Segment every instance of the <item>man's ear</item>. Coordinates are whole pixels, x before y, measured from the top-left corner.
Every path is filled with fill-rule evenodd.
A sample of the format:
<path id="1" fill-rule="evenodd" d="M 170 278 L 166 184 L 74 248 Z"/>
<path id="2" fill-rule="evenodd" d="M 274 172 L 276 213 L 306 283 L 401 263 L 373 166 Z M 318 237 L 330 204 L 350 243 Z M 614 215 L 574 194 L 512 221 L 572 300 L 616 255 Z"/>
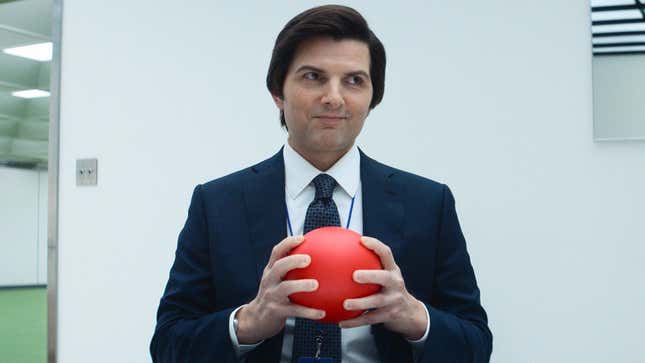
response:
<path id="1" fill-rule="evenodd" d="M 282 110 L 284 109 L 284 102 L 283 98 L 272 94 L 272 99 L 273 97 L 274 102 L 279 109 Z"/>

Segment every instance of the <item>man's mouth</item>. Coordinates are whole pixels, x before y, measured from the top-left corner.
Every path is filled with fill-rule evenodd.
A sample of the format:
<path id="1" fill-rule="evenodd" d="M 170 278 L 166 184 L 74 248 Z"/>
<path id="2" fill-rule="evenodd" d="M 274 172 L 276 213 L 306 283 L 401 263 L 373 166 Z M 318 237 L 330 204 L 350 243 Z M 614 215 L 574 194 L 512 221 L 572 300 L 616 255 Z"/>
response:
<path id="1" fill-rule="evenodd" d="M 327 121 L 343 120 L 348 118 L 346 116 L 332 115 L 318 115 L 313 117 L 315 118 L 326 121 L 329 120 Z"/>

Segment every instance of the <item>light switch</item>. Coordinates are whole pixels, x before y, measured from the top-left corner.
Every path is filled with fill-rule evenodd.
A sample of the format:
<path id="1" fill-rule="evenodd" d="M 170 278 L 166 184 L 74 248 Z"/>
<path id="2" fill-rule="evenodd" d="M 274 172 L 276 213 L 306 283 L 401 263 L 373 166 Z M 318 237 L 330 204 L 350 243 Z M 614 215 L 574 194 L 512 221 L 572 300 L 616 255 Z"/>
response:
<path id="1" fill-rule="evenodd" d="M 97 185 L 98 167 L 98 162 L 96 158 L 92 159 L 76 159 L 76 186 L 90 186 Z"/>

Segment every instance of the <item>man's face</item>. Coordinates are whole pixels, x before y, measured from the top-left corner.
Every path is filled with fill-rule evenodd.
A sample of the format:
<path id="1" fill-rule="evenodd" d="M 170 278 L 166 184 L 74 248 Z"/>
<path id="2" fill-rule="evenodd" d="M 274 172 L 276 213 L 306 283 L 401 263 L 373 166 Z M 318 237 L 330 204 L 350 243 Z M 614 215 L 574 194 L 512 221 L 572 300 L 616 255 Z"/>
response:
<path id="1" fill-rule="evenodd" d="M 290 145 L 306 157 L 324 154 L 344 154 L 353 144 L 361 129 L 368 114 L 373 92 L 370 76 L 370 58 L 368 46 L 363 42 L 349 39 L 337 40 L 326 37 L 309 39 L 300 44 L 289 67 L 283 86 L 283 99 L 274 96 L 275 103 L 283 112 L 288 129 Z"/>

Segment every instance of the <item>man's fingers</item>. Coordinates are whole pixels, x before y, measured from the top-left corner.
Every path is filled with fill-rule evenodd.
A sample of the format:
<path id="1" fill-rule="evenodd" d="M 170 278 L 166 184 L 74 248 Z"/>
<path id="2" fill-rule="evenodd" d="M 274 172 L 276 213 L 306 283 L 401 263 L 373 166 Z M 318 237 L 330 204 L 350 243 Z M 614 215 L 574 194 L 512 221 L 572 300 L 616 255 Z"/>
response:
<path id="1" fill-rule="evenodd" d="M 278 287 L 280 295 L 285 296 L 288 300 L 288 296 L 294 293 L 303 292 L 309 292 L 317 290 L 319 285 L 317 280 L 313 279 L 304 279 L 302 280 L 290 280 L 282 281 Z"/>
<path id="2" fill-rule="evenodd" d="M 384 307 L 390 305 L 394 301 L 391 295 L 381 293 L 377 293 L 363 298 L 350 299 L 346 299 L 343 304 L 343 307 L 347 310 L 361 310 L 376 309 Z"/>
<path id="3" fill-rule="evenodd" d="M 356 327 L 366 325 L 371 325 L 386 322 L 388 318 L 390 313 L 388 307 L 385 308 L 377 309 L 363 314 L 356 318 L 340 322 L 339 325 L 343 329 Z"/>
<path id="4" fill-rule="evenodd" d="M 375 238 L 364 236 L 360 238 L 364 246 L 371 250 L 378 255 L 384 268 L 387 270 L 394 270 L 398 268 L 396 264 L 390 247 Z"/>
<path id="5" fill-rule="evenodd" d="M 309 265 L 311 261 L 310 256 L 301 254 L 296 254 L 290 256 L 284 257 L 276 261 L 273 265 L 269 272 L 265 277 L 267 283 L 271 285 L 280 283 L 284 276 L 291 270 L 298 268 L 303 268 Z"/>
<path id="6" fill-rule="evenodd" d="M 395 276 L 393 272 L 386 270 L 355 270 L 353 274 L 353 281 L 364 284 L 369 283 L 377 284 L 381 285 L 385 287 L 389 287 L 394 285 Z"/>
<path id="7" fill-rule="evenodd" d="M 325 311 L 323 310 L 316 309 L 305 307 L 301 305 L 295 304 L 290 304 L 287 309 L 287 315 L 291 317 L 297 317 L 304 318 L 312 320 L 317 320 L 322 319 L 325 315 Z"/>
<path id="8" fill-rule="evenodd" d="M 272 268 L 273 264 L 280 259 L 288 254 L 290 251 L 304 240 L 304 236 L 292 236 L 284 239 L 279 243 L 274 246 L 267 264 L 267 268 Z"/>

